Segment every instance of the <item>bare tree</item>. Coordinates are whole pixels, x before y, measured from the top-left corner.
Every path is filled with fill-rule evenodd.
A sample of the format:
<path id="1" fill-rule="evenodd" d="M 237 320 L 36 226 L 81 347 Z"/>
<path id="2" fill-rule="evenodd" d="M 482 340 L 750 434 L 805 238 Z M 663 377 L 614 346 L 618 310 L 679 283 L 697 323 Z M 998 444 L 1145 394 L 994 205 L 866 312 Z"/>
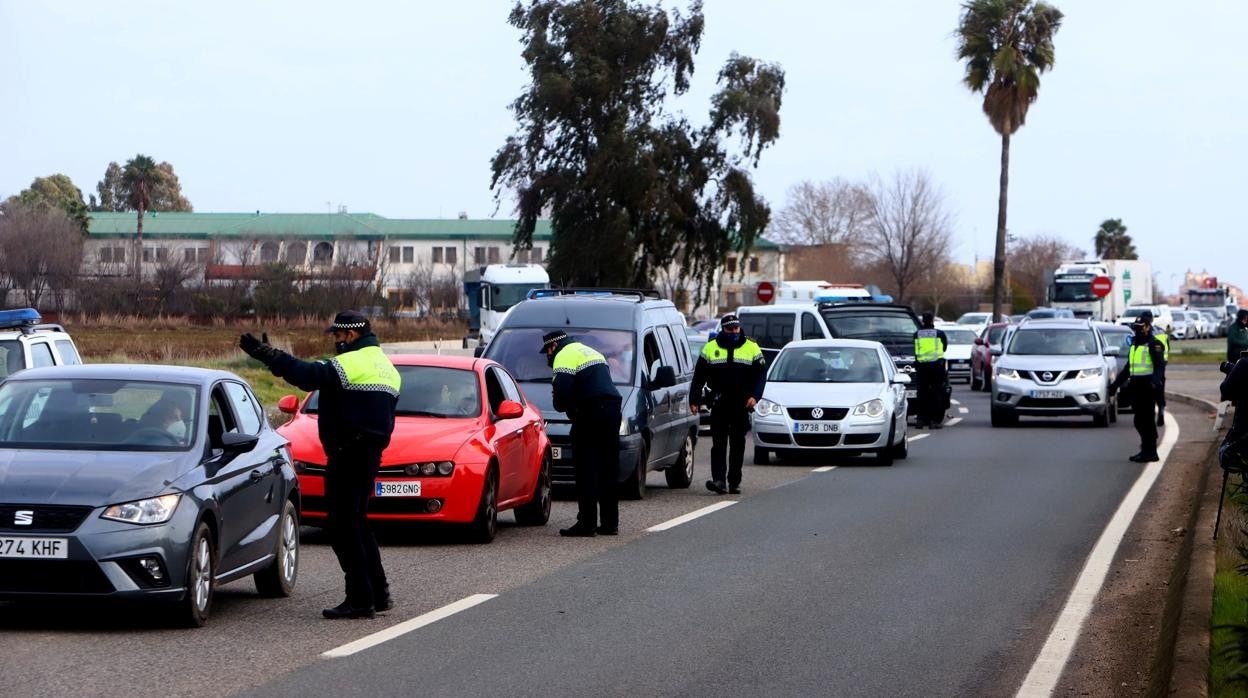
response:
<path id="1" fill-rule="evenodd" d="M 1054 236 L 1048 235 L 1038 235 L 1033 237 L 1016 240 L 1009 249 L 1008 255 L 1010 276 L 1013 286 L 1026 292 L 1038 304 L 1043 304 L 1048 295 L 1048 288 L 1052 274 L 1062 262 L 1079 260 L 1083 256 L 1083 252 L 1072 245 Z"/>
<path id="2" fill-rule="evenodd" d="M 435 283 L 434 273 L 432 267 L 421 260 L 403 277 L 402 289 L 404 300 L 410 302 L 421 316 L 428 314 L 431 306 L 432 291 Z"/>
<path id="3" fill-rule="evenodd" d="M 929 308 L 937 315 L 941 314 L 942 305 L 946 305 L 949 301 L 968 295 L 968 275 L 962 266 L 946 259 L 943 264 L 938 264 L 927 274 L 921 279 L 915 287 L 914 295 L 926 302 Z"/>
<path id="4" fill-rule="evenodd" d="M 795 245 L 815 245 L 838 244 L 853 248 L 859 243 L 867 232 L 872 214 L 871 195 L 866 187 L 837 178 L 826 182 L 803 181 L 789 188 L 787 205 L 776 216 L 770 228 L 770 237 L 778 242 Z"/>
<path id="5" fill-rule="evenodd" d="M 168 312 L 168 305 L 171 298 L 185 287 L 186 283 L 197 277 L 202 278 L 203 266 L 193 259 L 173 255 L 159 263 L 155 271 L 150 290 L 151 312 L 157 314 Z"/>
<path id="6" fill-rule="evenodd" d="M 888 182 L 875 176 L 869 189 L 871 196 L 871 217 L 863 238 L 863 255 L 866 260 L 881 267 L 891 281 L 899 302 L 906 302 L 915 288 L 946 265 L 951 238 L 951 218 L 945 207 L 943 195 L 925 171 L 897 172 Z"/>
<path id="7" fill-rule="evenodd" d="M 7 277 L 13 288 L 23 293 L 25 304 L 38 306 L 45 292 L 51 289 L 60 299 L 72 284 L 81 264 L 83 239 L 80 225 L 74 222 L 61 209 L 32 207 L 20 204 L 6 205 L 0 219 L 0 259 L 3 266 L 0 272 Z"/>

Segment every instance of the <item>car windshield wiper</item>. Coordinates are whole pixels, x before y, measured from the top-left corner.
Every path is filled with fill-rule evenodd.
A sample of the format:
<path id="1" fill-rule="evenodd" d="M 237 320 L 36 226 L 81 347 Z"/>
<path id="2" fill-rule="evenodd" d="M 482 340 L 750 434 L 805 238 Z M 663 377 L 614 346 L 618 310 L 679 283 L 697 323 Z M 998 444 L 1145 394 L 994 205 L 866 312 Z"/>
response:
<path id="1" fill-rule="evenodd" d="M 449 418 L 451 415 L 443 413 L 421 410 L 399 410 L 394 413 L 398 416 L 419 416 L 443 418 Z"/>

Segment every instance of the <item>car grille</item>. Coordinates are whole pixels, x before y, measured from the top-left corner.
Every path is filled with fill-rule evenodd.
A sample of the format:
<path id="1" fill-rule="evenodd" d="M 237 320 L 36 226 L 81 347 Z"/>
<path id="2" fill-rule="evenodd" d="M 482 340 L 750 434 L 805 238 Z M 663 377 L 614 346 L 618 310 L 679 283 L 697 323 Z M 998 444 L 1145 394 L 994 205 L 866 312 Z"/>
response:
<path id="1" fill-rule="evenodd" d="M 821 417 L 813 417 L 811 413 L 814 407 L 795 407 L 786 409 L 791 419 L 806 420 L 838 421 L 844 419 L 848 413 L 848 408 L 838 407 L 822 407 L 823 412 Z"/>
<path id="2" fill-rule="evenodd" d="M 94 508 L 89 506 L 64 506 L 5 504 L 0 506 L 0 531 L 19 532 L 73 532 Z M 33 511 L 33 524 L 28 526 L 15 524 L 15 514 L 19 511 Z"/>
<path id="3" fill-rule="evenodd" d="M 104 594 L 116 591 L 97 564 L 92 561 L 66 560 L 28 560 L 0 559 L 0 593 L 65 593 Z"/>
<path id="4" fill-rule="evenodd" d="M 368 506 L 368 514 L 426 514 L 425 508 L 428 498 L 412 497 L 371 497 Z M 301 507 L 304 512 L 327 513 L 326 497 L 314 495 L 304 495 L 301 499 Z"/>
<path id="5" fill-rule="evenodd" d="M 551 466 L 551 477 L 553 482 L 560 484 L 574 483 L 575 479 L 575 470 L 571 460 L 554 461 Z"/>
<path id="6" fill-rule="evenodd" d="M 798 446 L 813 447 L 826 447 L 837 446 L 840 442 L 841 434 L 794 434 L 793 437 Z"/>
<path id="7" fill-rule="evenodd" d="M 775 433 L 757 432 L 758 441 L 769 444 L 788 445 L 792 443 L 788 435 L 783 433 Z"/>
<path id="8" fill-rule="evenodd" d="M 1018 371 L 1021 377 L 1033 380 L 1039 383 L 1053 384 L 1065 379 L 1072 379 L 1076 377 L 1079 371 Z M 1051 374 L 1051 380 L 1045 380 L 1042 376 L 1046 373 Z"/>
<path id="9" fill-rule="evenodd" d="M 846 445 L 864 445 L 876 442 L 880 437 L 880 433 L 869 433 L 867 434 L 849 434 L 845 436 L 844 443 Z"/>
<path id="10" fill-rule="evenodd" d="M 1053 398 L 1034 398 L 1025 396 L 1019 399 L 1018 407 L 1027 408 L 1027 407 L 1038 408 L 1073 408 L 1078 406 L 1077 402 L 1073 397 Z"/>

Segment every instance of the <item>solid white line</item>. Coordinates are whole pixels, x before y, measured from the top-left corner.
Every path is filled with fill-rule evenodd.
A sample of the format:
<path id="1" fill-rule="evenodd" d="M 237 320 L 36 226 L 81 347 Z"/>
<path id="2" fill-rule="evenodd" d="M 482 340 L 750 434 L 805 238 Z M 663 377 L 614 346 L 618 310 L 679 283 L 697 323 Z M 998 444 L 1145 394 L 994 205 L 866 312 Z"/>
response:
<path id="1" fill-rule="evenodd" d="M 835 469 L 838 466 L 823 466 L 814 469 L 810 472 L 815 473 L 820 473 L 829 472 Z"/>
<path id="2" fill-rule="evenodd" d="M 926 438 L 931 435 L 929 433 L 922 433 L 907 437 L 907 442 L 912 442 Z"/>
<path id="3" fill-rule="evenodd" d="M 951 419 L 946 422 L 946 426 L 954 426 L 962 422 L 963 420 L 960 416 L 955 418 Z"/>
<path id="4" fill-rule="evenodd" d="M 965 407 L 958 407 L 958 412 L 961 414 L 967 414 L 969 413 L 969 409 Z"/>
<path id="5" fill-rule="evenodd" d="M 391 627 L 322 653 L 323 658 L 339 658 L 352 655 L 443 619 L 474 606 L 494 598 L 498 594 L 475 594 Z"/>
<path id="6" fill-rule="evenodd" d="M 963 404 L 959 401 L 955 399 L 951 399 L 950 402 L 954 406 Z"/>
<path id="7" fill-rule="evenodd" d="M 1159 450 L 1160 461 L 1148 464 L 1124 498 L 1094 547 L 1079 576 L 1040 653 L 1016 695 L 1020 698 L 1037 698 L 1050 696 L 1058 683 L 1085 621 L 1103 584 L 1115 554 L 1136 513 L 1165 464 L 1179 436 L 1178 422 L 1167 413 L 1166 426 Z"/>
<path id="8" fill-rule="evenodd" d="M 683 515 L 651 527 L 647 529 L 647 532 L 657 532 L 664 531 L 706 515 L 735 504 L 736 500 L 723 501 Z"/>

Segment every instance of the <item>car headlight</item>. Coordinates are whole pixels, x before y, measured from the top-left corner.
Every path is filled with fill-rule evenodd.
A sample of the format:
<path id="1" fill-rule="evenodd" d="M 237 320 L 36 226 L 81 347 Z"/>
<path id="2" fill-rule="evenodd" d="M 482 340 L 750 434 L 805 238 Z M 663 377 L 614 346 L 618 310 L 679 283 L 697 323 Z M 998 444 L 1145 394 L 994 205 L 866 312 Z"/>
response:
<path id="1" fill-rule="evenodd" d="M 1087 379 L 1102 376 L 1104 373 L 1104 368 L 1096 367 L 1098 368 L 1091 368 L 1080 370 L 1075 379 Z"/>
<path id="2" fill-rule="evenodd" d="M 755 412 L 760 416 L 783 415 L 783 407 L 779 404 L 765 398 L 758 401 L 755 406 Z"/>
<path id="3" fill-rule="evenodd" d="M 168 494 L 163 496 L 110 506 L 101 514 L 102 518 L 128 523 L 144 525 L 149 524 L 157 524 L 167 522 L 173 514 L 180 499 L 181 494 Z"/>
<path id="4" fill-rule="evenodd" d="M 874 399 L 858 405 L 854 408 L 853 415 L 858 416 L 867 416 L 873 418 L 878 418 L 884 415 L 885 410 L 885 406 L 883 401 L 879 399 Z"/>
<path id="5" fill-rule="evenodd" d="M 994 367 L 994 377 L 1010 380 L 1017 380 L 1021 378 L 1017 370 L 998 367 Z"/>

